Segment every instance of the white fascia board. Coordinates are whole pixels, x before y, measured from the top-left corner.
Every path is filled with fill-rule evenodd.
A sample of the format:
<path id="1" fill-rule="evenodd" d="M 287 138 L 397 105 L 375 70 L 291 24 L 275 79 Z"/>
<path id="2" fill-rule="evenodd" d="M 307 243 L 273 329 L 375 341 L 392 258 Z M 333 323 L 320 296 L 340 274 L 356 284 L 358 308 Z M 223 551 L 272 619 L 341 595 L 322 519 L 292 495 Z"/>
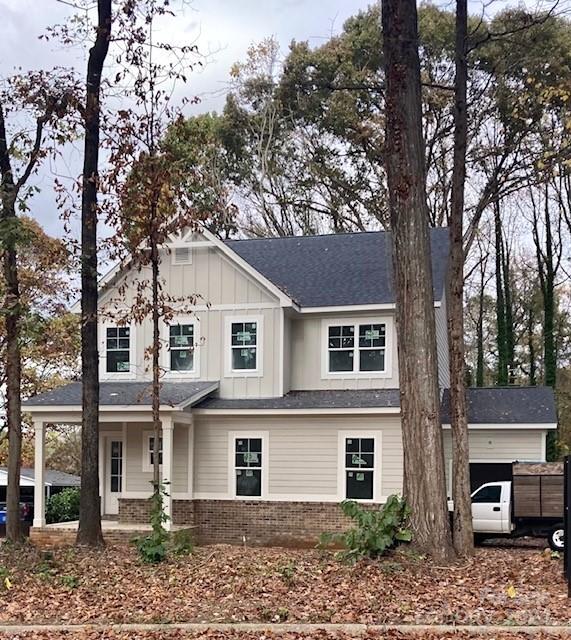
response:
<path id="1" fill-rule="evenodd" d="M 469 430 L 544 430 L 557 430 L 557 423 L 481 423 L 475 424 L 468 424 Z M 447 430 L 451 429 L 451 425 L 445 423 L 441 426 Z"/>
<path id="2" fill-rule="evenodd" d="M 21 410 L 26 413 L 70 413 L 82 411 L 82 405 L 40 405 L 26 406 L 24 405 Z M 151 405 L 100 405 L 98 410 L 102 413 L 123 412 L 139 412 L 143 413 L 151 411 Z M 162 412 L 182 411 L 180 405 L 173 406 L 171 405 L 162 405 L 158 408 Z"/>
<path id="3" fill-rule="evenodd" d="M 267 278 L 253 267 L 238 254 L 205 228 L 201 228 L 201 233 L 217 248 L 261 284 L 280 300 L 280 305 L 286 307 L 292 307 L 299 311 L 299 307 L 295 302 L 273 283 Z"/>
<path id="4" fill-rule="evenodd" d="M 193 415 L 215 415 L 219 416 L 252 415 L 282 415 L 286 416 L 297 415 L 352 415 L 356 414 L 383 415 L 396 415 L 400 414 L 400 408 L 396 407 L 385 407 L 373 408 L 368 407 L 366 408 L 319 408 L 297 409 L 258 409 L 254 408 L 234 409 L 192 409 Z"/>
<path id="5" fill-rule="evenodd" d="M 362 312 L 373 312 L 391 310 L 395 310 L 396 306 L 396 303 L 383 303 L 381 304 L 349 305 L 313 307 L 303 307 L 299 309 L 299 312 L 303 314 L 328 313 L 339 313 Z M 434 301 L 434 308 L 439 308 L 441 305 L 441 301 Z"/>

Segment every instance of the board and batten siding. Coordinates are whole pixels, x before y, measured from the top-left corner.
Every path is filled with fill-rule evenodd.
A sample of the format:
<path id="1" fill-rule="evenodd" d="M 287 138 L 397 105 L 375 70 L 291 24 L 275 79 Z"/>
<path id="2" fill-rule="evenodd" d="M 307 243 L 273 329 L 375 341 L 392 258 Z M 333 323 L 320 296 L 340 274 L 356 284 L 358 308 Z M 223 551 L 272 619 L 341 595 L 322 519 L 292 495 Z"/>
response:
<path id="1" fill-rule="evenodd" d="M 399 388 L 397 345 L 396 329 L 393 312 L 385 312 L 374 314 L 343 314 L 338 316 L 330 314 L 319 314 L 292 319 L 291 334 L 291 389 L 295 390 L 395 388 Z M 388 344 L 390 364 L 390 375 L 380 377 L 346 374 L 323 375 L 324 359 L 328 358 L 324 345 L 326 328 L 324 322 L 340 322 L 346 320 L 357 323 L 388 322 Z"/>
<path id="2" fill-rule="evenodd" d="M 192 264 L 173 264 L 170 254 L 163 252 L 161 271 L 165 291 L 175 298 L 197 298 L 191 315 L 196 319 L 199 343 L 195 350 L 198 360 L 198 372 L 192 377 L 208 381 L 220 381 L 220 392 L 223 397 L 268 397 L 281 395 L 281 362 L 280 358 L 282 334 L 281 321 L 283 310 L 274 296 L 217 249 L 205 247 L 192 247 Z M 230 344 L 228 317 L 249 317 L 262 320 L 261 369 L 259 375 L 229 375 L 228 366 Z M 100 356 L 103 361 L 101 379 L 150 380 L 149 360 L 145 360 L 145 351 L 152 343 L 152 324 L 149 317 L 140 325 L 131 324 L 135 342 L 134 366 L 131 374 L 106 376 L 104 369 L 105 349 L 104 322 L 100 327 Z M 113 318 L 119 315 L 114 309 L 128 309 L 133 304 L 135 281 L 151 278 L 148 268 L 139 273 L 128 272 L 121 280 L 121 289 L 116 285 L 101 296 L 100 306 Z M 175 374 L 167 373 L 168 380 L 186 379 Z"/>
<path id="3" fill-rule="evenodd" d="M 435 307 L 435 319 L 437 347 L 438 372 L 439 384 L 440 388 L 450 388 L 449 356 L 446 300 L 444 293 L 439 307 Z"/>
<path id="4" fill-rule="evenodd" d="M 194 423 L 194 497 L 229 499 L 229 473 L 230 469 L 229 434 L 243 432 L 266 432 L 268 440 L 264 460 L 268 476 L 268 499 L 338 501 L 341 497 L 342 489 L 338 488 L 338 476 L 343 460 L 339 458 L 339 432 L 356 433 L 373 431 L 380 433 L 380 458 L 377 462 L 381 476 L 380 488 L 381 498 L 402 491 L 402 446 L 400 418 L 389 416 L 362 416 L 358 415 L 330 416 L 242 416 L 226 417 L 211 415 L 196 415 Z"/>

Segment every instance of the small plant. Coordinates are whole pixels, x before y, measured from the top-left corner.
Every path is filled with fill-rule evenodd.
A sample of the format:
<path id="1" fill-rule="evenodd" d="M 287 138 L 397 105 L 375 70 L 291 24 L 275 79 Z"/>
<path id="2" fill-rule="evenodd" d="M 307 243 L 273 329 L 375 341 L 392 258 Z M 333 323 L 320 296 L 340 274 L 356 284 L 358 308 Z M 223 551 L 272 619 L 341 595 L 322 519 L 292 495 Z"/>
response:
<path id="1" fill-rule="evenodd" d="M 340 544 L 345 548 L 336 555 L 341 560 L 353 562 L 365 557 L 375 558 L 381 556 L 389 549 L 401 542 L 409 542 L 412 537 L 411 531 L 407 527 L 410 510 L 405 501 L 397 495 L 391 495 L 380 509 L 376 510 L 367 509 L 354 501 L 343 501 L 340 506 L 344 514 L 355 522 L 355 526 L 344 533 L 336 534 L 325 533 L 321 535 L 319 544 L 321 547 L 333 544 Z"/>
<path id="2" fill-rule="evenodd" d="M 41 559 L 35 567 L 35 572 L 41 580 L 49 580 L 55 576 L 58 571 L 56 562 L 53 553 L 49 551 L 41 552 Z"/>
<path id="3" fill-rule="evenodd" d="M 46 506 L 46 519 L 47 523 L 69 522 L 70 521 L 78 520 L 79 516 L 79 508 L 80 492 L 79 488 L 67 488 L 53 495 L 48 500 Z"/>
<path id="4" fill-rule="evenodd" d="M 161 562 L 165 560 L 167 555 L 167 543 L 169 537 L 164 525 L 168 521 L 168 517 L 163 510 L 163 497 L 168 495 L 163 484 L 159 484 L 155 489 L 151 498 L 151 511 L 150 520 L 152 531 L 150 535 L 137 538 L 134 541 L 142 560 L 146 563 L 153 564 Z"/>
<path id="5" fill-rule="evenodd" d="M 294 561 L 291 561 L 285 565 L 279 566 L 277 570 L 281 577 L 283 581 L 287 584 L 291 585 L 294 581 L 295 575 L 297 571 L 297 567 Z"/>
<path id="6" fill-rule="evenodd" d="M 191 532 L 187 529 L 181 529 L 173 533 L 171 539 L 171 549 L 173 554 L 179 556 L 192 554 L 194 550 L 194 543 Z"/>
<path id="7" fill-rule="evenodd" d="M 62 575 L 60 579 L 62 585 L 70 589 L 74 589 L 78 587 L 79 585 L 79 578 L 73 575 Z"/>

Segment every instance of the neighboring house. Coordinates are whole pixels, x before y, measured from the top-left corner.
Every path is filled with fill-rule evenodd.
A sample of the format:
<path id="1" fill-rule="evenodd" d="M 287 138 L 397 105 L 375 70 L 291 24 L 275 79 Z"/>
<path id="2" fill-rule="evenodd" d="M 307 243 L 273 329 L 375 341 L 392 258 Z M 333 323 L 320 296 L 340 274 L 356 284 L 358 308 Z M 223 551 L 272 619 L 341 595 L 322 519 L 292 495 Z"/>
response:
<path id="1" fill-rule="evenodd" d="M 59 471 L 51 470 L 44 470 L 44 485 L 47 498 L 61 491 L 66 488 L 80 487 L 80 477 Z M 33 468 L 22 468 L 20 475 L 20 491 L 21 501 L 26 503 L 33 504 L 34 500 L 34 488 L 35 484 Z M 6 467 L 0 467 L 0 503 L 6 503 L 7 477 L 8 475 Z"/>
<path id="2" fill-rule="evenodd" d="M 182 235 L 163 252 L 161 272 L 166 290 L 174 296 L 200 294 L 193 315 L 180 315 L 162 326 L 164 376 L 161 389 L 162 475 L 170 484 L 165 508 L 175 524 L 195 525 L 200 541 L 294 542 L 344 525 L 337 503 L 346 498 L 381 504 L 388 495 L 402 491 L 403 467 L 391 236 L 384 232 L 229 241 L 224 243 L 206 231 Z M 100 328 L 100 472 L 102 513 L 126 522 L 148 522 L 153 443 L 149 368 L 143 356 L 151 341 L 151 321 L 122 327 L 102 317 Z M 474 477 L 496 479 L 513 459 L 544 461 L 546 434 L 557 426 L 552 390 L 544 388 L 469 389 L 470 454 Z M 445 283 L 448 248 L 447 229 L 431 230 L 439 373 L 447 473 L 451 473 Z M 32 414 L 36 432 L 36 468 L 42 468 L 44 428 L 48 424 L 81 422 L 81 386 L 78 381 L 24 402 L 24 409 Z M 147 277 L 124 265 L 113 270 L 101 283 L 100 304 L 108 319 L 132 303 L 135 280 Z M 44 525 L 42 512 L 36 506 L 35 526 Z"/>

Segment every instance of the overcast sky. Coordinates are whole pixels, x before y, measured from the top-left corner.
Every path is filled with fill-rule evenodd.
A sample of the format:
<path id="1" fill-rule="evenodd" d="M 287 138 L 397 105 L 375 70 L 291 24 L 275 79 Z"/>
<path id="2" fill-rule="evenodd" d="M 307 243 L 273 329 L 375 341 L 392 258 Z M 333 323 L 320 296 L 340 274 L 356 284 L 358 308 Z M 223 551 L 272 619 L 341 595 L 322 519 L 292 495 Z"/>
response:
<path id="1" fill-rule="evenodd" d="M 249 45 L 269 36 L 276 36 L 285 52 L 291 39 L 308 40 L 315 46 L 324 41 L 333 33 L 339 32 L 346 18 L 372 3 L 366 0 L 194 0 L 184 13 L 168 26 L 177 40 L 195 43 L 206 57 L 205 64 L 190 75 L 187 87 L 188 97 L 200 97 L 200 103 L 192 108 L 194 112 L 220 110 L 224 102 L 229 70 L 233 63 L 243 59 Z M 2 21 L 0 28 L 0 75 L 9 75 L 18 67 L 24 69 L 50 68 L 56 65 L 73 66 L 83 75 L 85 71 L 87 52 L 80 49 L 67 49 L 55 42 L 46 42 L 37 38 L 48 26 L 61 22 L 74 10 L 56 0 L 0 0 L 0 14 Z M 41 168 L 37 181 L 42 191 L 32 200 L 32 212 L 42 223 L 48 232 L 59 235 L 62 229 L 54 204 L 53 189 L 53 173 L 48 165 Z M 78 151 L 70 150 L 65 154 L 70 170 L 77 172 L 82 160 Z"/>
<path id="2" fill-rule="evenodd" d="M 193 107 L 194 112 L 218 110 L 223 106 L 230 68 L 233 63 L 244 58 L 249 45 L 269 36 L 276 37 L 285 53 L 291 40 L 308 40 L 314 47 L 340 31 L 345 19 L 371 4 L 373 0 L 193 0 L 182 16 L 169 22 L 166 28 L 176 41 L 194 43 L 207 58 L 204 66 L 190 74 L 187 95 L 200 98 L 199 104 Z M 63 22 L 74 10 L 59 0 L 0 0 L 0 76 L 10 75 L 18 66 L 25 70 L 52 67 L 56 65 L 75 67 L 83 77 L 85 72 L 87 52 L 79 48 L 69 50 L 55 42 L 46 42 L 37 38 L 48 26 Z M 55 208 L 53 193 L 54 170 L 47 164 L 42 167 L 36 181 L 42 191 L 32 201 L 32 214 L 40 220 L 49 233 L 59 235 L 63 229 Z M 65 166 L 56 169 L 75 175 L 79 172 L 81 165 L 80 143 L 76 149 L 65 150 Z M 486 2 L 489 11 L 494 11 L 508 3 L 496 0 L 491 4 Z M 481 1 L 472 0 L 472 11 L 481 11 Z M 452 0 L 441 0 L 442 5 L 453 4 Z"/>

